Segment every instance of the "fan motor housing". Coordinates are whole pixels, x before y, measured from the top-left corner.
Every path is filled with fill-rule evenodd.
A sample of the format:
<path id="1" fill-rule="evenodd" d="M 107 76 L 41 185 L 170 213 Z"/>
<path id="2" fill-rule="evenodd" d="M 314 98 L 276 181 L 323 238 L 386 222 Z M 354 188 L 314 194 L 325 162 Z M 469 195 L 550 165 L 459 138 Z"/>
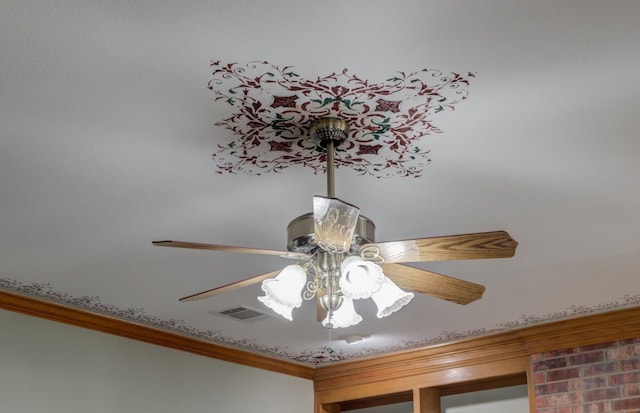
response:
<path id="1" fill-rule="evenodd" d="M 288 240 L 287 245 L 287 250 L 290 251 L 311 254 L 316 250 L 318 246 L 315 242 L 314 231 L 314 218 L 313 213 L 307 213 L 296 218 L 289 223 L 287 229 Z M 354 232 L 354 238 L 351 247 L 351 253 L 357 253 L 361 245 L 375 242 L 375 226 L 374 222 L 365 216 L 359 215 Z"/>

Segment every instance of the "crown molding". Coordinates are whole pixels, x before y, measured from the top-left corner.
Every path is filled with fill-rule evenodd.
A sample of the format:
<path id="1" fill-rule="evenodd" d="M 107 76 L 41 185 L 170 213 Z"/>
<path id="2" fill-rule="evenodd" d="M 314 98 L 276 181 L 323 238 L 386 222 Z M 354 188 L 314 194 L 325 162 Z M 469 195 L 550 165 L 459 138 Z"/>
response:
<path id="1" fill-rule="evenodd" d="M 195 339 L 108 316 L 81 310 L 67 306 L 5 291 L 0 291 L 0 308 L 49 320 L 85 328 L 161 346 L 192 353 L 225 361 L 307 379 L 313 379 L 313 368 L 284 360 L 272 358 Z"/>
<path id="2" fill-rule="evenodd" d="M 323 403 L 332 403 L 404 392 L 420 387 L 436 386 L 443 388 L 460 383 L 484 382 L 501 377 L 517 377 L 528 373 L 530 355 L 542 352 L 636 337 L 640 335 L 640 307 L 636 307 L 522 328 L 496 334 L 369 358 L 343 362 L 316 368 L 284 360 L 235 349 L 103 315 L 7 291 L 0 291 L 0 308 L 33 316 L 205 356 L 221 360 L 307 379 L 313 379 L 316 393 Z"/>
<path id="3" fill-rule="evenodd" d="M 531 355 L 548 351 L 638 337 L 640 333 L 640 306 L 572 319 L 537 325 L 496 334 L 361 360 L 350 361 L 316 368 L 314 380 L 316 395 L 320 404 L 340 403 L 357 399 L 363 399 L 428 387 L 446 388 L 461 383 L 481 383 L 503 377 L 525 377 L 529 372 Z"/>

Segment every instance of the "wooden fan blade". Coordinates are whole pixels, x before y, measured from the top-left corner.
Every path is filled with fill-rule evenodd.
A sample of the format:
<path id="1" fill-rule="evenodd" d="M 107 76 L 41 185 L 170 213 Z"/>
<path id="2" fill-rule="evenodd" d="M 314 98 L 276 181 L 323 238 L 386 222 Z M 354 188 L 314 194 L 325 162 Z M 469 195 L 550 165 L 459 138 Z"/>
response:
<path id="1" fill-rule="evenodd" d="M 218 251 L 256 254 L 269 255 L 274 255 L 286 258 L 295 259 L 306 259 L 310 258 L 310 255 L 303 253 L 284 251 L 261 249 L 214 244 L 212 244 L 178 241 L 165 240 L 163 241 L 152 241 L 153 245 L 171 247 L 191 249 L 211 250 Z"/>
<path id="2" fill-rule="evenodd" d="M 196 301 L 212 297 L 219 294 L 229 292 L 241 288 L 255 284 L 276 276 L 279 274 L 280 270 L 268 273 L 267 273 L 232 283 L 227 284 L 219 287 L 194 294 L 182 298 L 178 301 Z"/>
<path id="3" fill-rule="evenodd" d="M 360 247 L 360 253 L 363 258 L 376 262 L 409 262 L 496 258 L 507 258 L 513 256 L 518 243 L 505 231 L 488 232 L 446 236 L 365 244 Z"/>
<path id="4" fill-rule="evenodd" d="M 401 288 L 426 294 L 441 299 L 464 305 L 481 298 L 485 290 L 485 286 L 417 268 L 400 264 L 383 264 L 382 267 L 385 274 L 388 277 Z"/>

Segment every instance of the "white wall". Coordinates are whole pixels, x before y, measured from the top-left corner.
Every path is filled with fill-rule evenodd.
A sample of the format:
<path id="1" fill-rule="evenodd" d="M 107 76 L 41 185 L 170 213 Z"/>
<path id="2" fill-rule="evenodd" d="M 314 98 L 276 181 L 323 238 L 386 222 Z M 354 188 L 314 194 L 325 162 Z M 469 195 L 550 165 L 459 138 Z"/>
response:
<path id="1" fill-rule="evenodd" d="M 127 412 L 146 413 L 205 412 L 244 413 L 252 412 L 269 413 L 313 413 L 313 381 L 234 364 L 67 325 L 52 322 L 7 311 L 0 310 L 0 411 L 18 413 L 46 412 L 51 413 L 112 413 Z"/>
<path id="2" fill-rule="evenodd" d="M 442 397 L 441 401 L 442 413 L 529 413 L 528 389 L 527 385 L 516 386 L 448 396 Z"/>

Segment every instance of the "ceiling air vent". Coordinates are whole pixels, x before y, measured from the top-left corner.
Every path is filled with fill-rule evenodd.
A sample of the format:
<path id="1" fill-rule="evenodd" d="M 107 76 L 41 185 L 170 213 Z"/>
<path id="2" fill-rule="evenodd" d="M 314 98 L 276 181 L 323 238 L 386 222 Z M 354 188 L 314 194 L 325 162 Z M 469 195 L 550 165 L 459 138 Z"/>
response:
<path id="1" fill-rule="evenodd" d="M 236 306 L 231 308 L 221 311 L 211 313 L 238 320 L 246 322 L 249 321 L 254 321 L 268 317 L 269 315 L 249 307 L 241 306 Z"/>

